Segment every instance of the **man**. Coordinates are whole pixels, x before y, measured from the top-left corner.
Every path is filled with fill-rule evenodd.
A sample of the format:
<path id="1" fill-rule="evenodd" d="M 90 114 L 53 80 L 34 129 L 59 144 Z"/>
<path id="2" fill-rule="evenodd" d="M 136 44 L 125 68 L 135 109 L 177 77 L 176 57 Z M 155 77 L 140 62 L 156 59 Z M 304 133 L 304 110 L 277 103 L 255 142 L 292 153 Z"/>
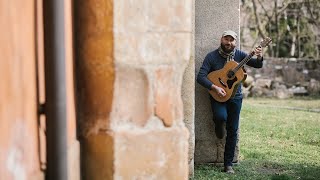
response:
<path id="1" fill-rule="evenodd" d="M 216 136 L 220 139 L 224 138 L 225 131 L 224 127 L 226 127 L 227 134 L 224 155 L 224 172 L 231 173 L 235 173 L 232 167 L 232 163 L 237 142 L 238 131 L 239 125 L 239 120 L 240 112 L 242 104 L 242 96 L 241 85 L 239 85 L 234 97 L 232 97 L 225 102 L 219 102 L 215 100 L 210 96 L 211 107 L 213 114 L 213 120 L 215 124 L 215 130 Z M 223 33 L 220 42 L 220 47 L 209 53 L 205 58 L 198 74 L 197 78 L 197 82 L 208 90 L 212 90 L 216 92 L 218 96 L 225 96 L 226 94 L 225 90 L 221 88 L 220 84 L 214 84 L 206 77 L 210 72 L 218 70 L 223 68 L 226 62 L 230 60 L 234 60 L 239 63 L 243 59 L 248 55 L 246 53 L 236 48 L 237 35 L 234 31 L 228 30 Z M 253 58 L 246 64 L 252 67 L 261 68 L 263 65 L 262 49 L 258 46 L 254 51 L 256 58 Z"/>

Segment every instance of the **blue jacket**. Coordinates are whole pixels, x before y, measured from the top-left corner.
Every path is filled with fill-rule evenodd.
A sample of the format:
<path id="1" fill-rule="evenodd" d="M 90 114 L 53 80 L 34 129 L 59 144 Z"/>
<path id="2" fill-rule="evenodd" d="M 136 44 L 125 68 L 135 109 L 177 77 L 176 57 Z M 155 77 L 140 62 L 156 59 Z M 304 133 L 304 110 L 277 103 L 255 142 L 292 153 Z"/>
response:
<path id="1" fill-rule="evenodd" d="M 217 49 L 213 51 L 209 53 L 208 53 L 204 60 L 202 65 L 197 76 L 197 82 L 201 85 L 209 90 L 210 90 L 213 83 L 207 78 L 207 76 L 210 72 L 218 70 L 223 68 L 227 60 L 220 55 L 218 49 Z M 256 68 L 261 68 L 263 65 L 263 58 L 258 60 L 257 58 L 252 58 L 248 63 L 247 61 L 247 65 Z M 248 54 L 240 50 L 236 49 L 234 56 L 234 60 L 239 63 L 241 60 L 245 58 Z M 242 98 L 241 86 L 240 84 L 235 95 L 235 96 L 239 97 L 240 95 Z"/>

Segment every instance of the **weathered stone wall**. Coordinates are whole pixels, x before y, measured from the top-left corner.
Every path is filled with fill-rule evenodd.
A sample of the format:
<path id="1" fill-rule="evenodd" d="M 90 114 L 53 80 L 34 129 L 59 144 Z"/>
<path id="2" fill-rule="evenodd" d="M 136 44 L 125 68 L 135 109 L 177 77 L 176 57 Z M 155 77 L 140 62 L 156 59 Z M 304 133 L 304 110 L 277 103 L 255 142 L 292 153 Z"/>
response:
<path id="1" fill-rule="evenodd" d="M 239 0 L 222 1 L 216 0 L 204 0 L 200 1 L 195 1 L 195 73 L 197 74 L 207 53 L 208 53 L 219 46 L 222 33 L 226 30 L 231 29 L 239 34 L 240 30 L 240 4 Z M 196 83 L 195 90 L 195 163 L 206 163 L 210 162 L 217 163 L 223 163 L 224 140 L 220 140 L 214 136 L 214 124 L 212 120 L 212 114 L 209 101 L 209 95 L 206 89 Z M 235 157 L 235 161 L 237 161 L 237 154 Z M 238 154 L 238 148 L 235 153 Z"/>
<path id="2" fill-rule="evenodd" d="M 115 72 L 114 101 L 110 119 L 114 142 L 114 179 L 188 179 L 188 145 L 189 133 L 184 123 L 183 108 L 181 93 L 184 72 L 191 58 L 192 0 L 187 0 L 182 3 L 180 0 L 131 1 L 130 1 L 126 0 L 114 1 L 114 32 L 115 42 L 114 46 Z"/>
<path id="3" fill-rule="evenodd" d="M 294 85 L 308 82 L 312 79 L 320 80 L 320 60 L 301 59 L 291 58 L 274 58 L 266 57 L 264 63 L 264 67 L 261 69 L 248 69 L 248 73 L 249 73 L 256 78 L 272 78 L 270 79 L 280 78 L 289 85 Z"/>
<path id="4" fill-rule="evenodd" d="M 173 0 L 137 1 L 119 0 L 115 1 L 111 0 L 100 1 L 99 7 L 95 0 L 89 0 L 77 5 L 77 23 L 79 27 L 78 46 L 79 76 L 81 80 L 78 87 L 79 103 L 79 111 L 82 154 L 82 166 L 84 179 L 188 179 L 189 168 L 188 164 L 189 140 L 189 132 L 185 124 L 189 124 L 192 131 L 193 115 L 193 105 L 194 73 L 192 52 L 192 0 L 183 1 Z M 182 88 L 185 88 L 184 93 L 192 94 L 182 99 Z M 183 105 L 187 107 L 184 112 Z"/>
<path id="5" fill-rule="evenodd" d="M 248 67 L 246 68 L 249 76 L 247 83 L 250 84 L 248 89 L 247 96 L 262 96 L 282 98 L 287 98 L 291 97 L 295 95 L 320 95 L 320 60 L 301 59 L 289 58 L 265 58 L 264 65 L 263 69 L 255 69 Z"/>

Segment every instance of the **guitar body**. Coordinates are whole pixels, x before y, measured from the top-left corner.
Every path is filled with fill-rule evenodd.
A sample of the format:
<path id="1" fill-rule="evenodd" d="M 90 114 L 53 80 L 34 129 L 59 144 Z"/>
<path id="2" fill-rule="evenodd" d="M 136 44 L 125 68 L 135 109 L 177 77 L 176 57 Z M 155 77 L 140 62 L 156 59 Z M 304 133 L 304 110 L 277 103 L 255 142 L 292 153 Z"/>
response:
<path id="1" fill-rule="evenodd" d="M 207 78 L 214 84 L 224 89 L 226 93 L 227 94 L 223 97 L 218 96 L 216 92 L 213 90 L 209 90 L 210 95 L 217 101 L 220 102 L 224 102 L 234 96 L 238 86 L 245 78 L 246 74 L 241 67 L 238 71 L 234 72 L 236 73 L 232 73 L 233 71 L 232 70 L 238 66 L 238 63 L 235 61 L 228 61 L 222 69 L 215 71 L 212 72 L 207 75 Z M 228 77 L 228 75 L 230 76 L 230 70 L 233 77 Z"/>
<path id="2" fill-rule="evenodd" d="M 207 75 L 207 78 L 214 84 L 224 89 L 226 93 L 225 97 L 220 97 L 215 91 L 211 90 L 209 90 L 210 95 L 217 101 L 220 102 L 225 102 L 235 95 L 237 89 L 239 84 L 246 79 L 247 75 L 245 71 L 244 66 L 252 57 L 255 53 L 255 51 L 252 51 L 252 52 L 243 59 L 242 59 L 240 63 L 238 63 L 235 61 L 228 61 L 224 66 L 222 69 L 215 71 L 212 72 Z M 261 45 L 257 46 L 261 48 L 268 46 L 268 44 L 272 42 L 271 38 L 267 37 L 259 44 Z"/>

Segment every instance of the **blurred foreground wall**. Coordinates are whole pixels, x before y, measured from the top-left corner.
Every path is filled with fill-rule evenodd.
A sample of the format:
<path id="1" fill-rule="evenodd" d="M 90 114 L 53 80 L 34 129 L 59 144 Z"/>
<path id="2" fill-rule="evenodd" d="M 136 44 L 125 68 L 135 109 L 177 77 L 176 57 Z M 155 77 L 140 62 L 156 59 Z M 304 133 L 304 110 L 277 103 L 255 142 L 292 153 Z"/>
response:
<path id="1" fill-rule="evenodd" d="M 51 67 L 45 68 L 45 57 L 56 57 L 56 54 L 46 54 L 47 50 L 51 50 L 54 48 L 48 44 L 53 44 L 48 39 L 52 38 L 52 34 L 48 33 L 48 24 L 53 23 L 49 20 L 52 15 L 48 15 L 48 11 L 52 12 L 52 6 L 46 7 L 41 0 L 33 1 L 20 1 L 14 0 L 8 1 L 0 0 L 0 22 L 1 28 L 0 39 L 0 79 L 2 83 L 0 87 L 0 127 L 1 131 L 0 146 L 0 179 L 7 180 L 45 179 L 49 165 L 55 169 L 59 169 L 51 160 L 55 161 L 62 158 L 64 162 L 65 168 L 63 176 L 67 179 L 80 179 L 79 143 L 76 138 L 76 126 L 73 71 L 72 6 L 71 1 L 59 1 L 62 6 L 60 9 L 63 15 L 59 20 L 64 25 L 58 28 L 51 28 L 50 31 L 59 29 L 59 33 L 64 40 L 59 42 L 55 45 L 64 47 L 62 56 L 59 56 L 64 68 L 55 74 L 63 74 L 61 81 L 50 82 L 46 80 L 46 76 L 55 76 L 44 69 L 51 69 Z M 64 148 L 57 151 L 55 141 L 48 141 L 48 131 L 53 132 L 52 135 L 58 137 L 62 130 L 51 126 L 47 126 L 47 121 L 49 109 L 62 110 L 62 119 L 52 119 L 50 120 L 63 122 L 65 128 L 64 131 L 65 136 L 60 135 L 60 139 L 65 143 Z M 64 90 L 58 93 L 65 95 L 65 99 L 56 99 L 59 109 L 49 103 L 48 99 L 54 99 L 46 94 L 48 87 L 55 84 Z M 50 152 L 54 152 L 59 156 L 54 156 Z M 46 148 L 50 144 L 53 149 Z M 52 58 L 51 61 L 56 61 L 57 58 Z M 46 177 L 48 178 L 55 179 L 55 177 Z M 59 154 L 66 154 L 63 157 Z M 54 175 L 57 175 L 54 170 Z"/>
<path id="2" fill-rule="evenodd" d="M 1 129 L 0 152 L 0 179 L 10 180 L 15 179 L 122 179 L 187 179 L 193 172 L 194 130 L 194 87 L 193 22 L 193 0 L 182 1 L 176 0 L 135 1 L 123 0 L 115 1 L 111 0 L 49 1 L 8 1 L 0 0 L 0 22 L 2 29 L 0 34 L 1 40 L 0 79 L 3 84 L 0 88 L 0 125 Z"/>
<path id="3" fill-rule="evenodd" d="M 25 179 L 29 178 L 36 179 L 42 179 L 43 175 L 40 169 L 40 163 L 38 151 L 39 147 L 37 126 L 36 77 L 36 53 L 35 31 L 34 2 L 26 1 L 20 2 L 14 1 L 0 1 L 0 24 L 1 28 L 0 39 L 0 52 L 1 56 L 0 65 L 0 77 L 1 81 L 0 92 L 0 127 L 1 131 L 0 146 L 0 175 L 1 179 Z M 22 17 L 22 10 L 24 13 Z"/>
<path id="4" fill-rule="evenodd" d="M 187 65 L 191 62 L 190 68 L 185 72 L 193 77 L 191 49 L 192 45 L 192 0 L 182 1 L 176 0 L 134 1 L 123 0 L 117 1 L 108 0 L 97 2 L 92 0 L 75 3 L 76 48 L 78 113 L 79 121 L 79 134 L 81 147 L 82 171 L 84 179 L 188 179 L 189 168 L 188 163 L 189 156 L 193 156 L 193 151 L 188 156 L 189 138 L 190 134 L 184 122 L 184 113 L 182 97 L 182 90 L 183 78 Z M 188 123 L 193 124 L 193 96 L 188 96 L 184 102 L 191 103 Z M 190 82 L 192 95 L 193 93 L 193 78 Z"/>

